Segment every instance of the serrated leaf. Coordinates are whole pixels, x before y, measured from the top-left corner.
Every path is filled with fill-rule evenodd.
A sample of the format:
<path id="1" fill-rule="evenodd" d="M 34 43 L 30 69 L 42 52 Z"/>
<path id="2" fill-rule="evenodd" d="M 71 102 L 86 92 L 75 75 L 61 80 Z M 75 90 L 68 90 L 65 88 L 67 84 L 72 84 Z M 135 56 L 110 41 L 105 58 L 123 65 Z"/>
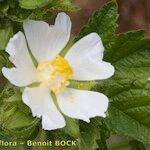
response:
<path id="1" fill-rule="evenodd" d="M 117 3 L 115 1 L 111 1 L 103 6 L 100 10 L 96 11 L 96 12 L 90 20 L 89 20 L 88 24 L 84 27 L 83 28 L 77 37 L 76 40 L 78 40 L 85 36 L 86 35 L 92 32 L 95 32 L 99 34 L 102 39 L 105 46 L 109 46 L 110 43 L 108 41 L 109 39 L 113 39 L 113 35 L 115 31 L 117 26 L 116 22 L 118 17 L 118 12 L 117 14 L 118 8 Z"/>
<path id="2" fill-rule="evenodd" d="M 123 57 L 125 57 L 137 51 L 137 47 L 138 49 L 143 47 L 144 45 L 145 47 L 145 42 L 148 42 L 145 40 L 141 41 L 142 38 L 144 38 L 144 35 L 145 31 L 143 30 L 140 30 L 136 31 L 135 33 L 135 31 L 124 33 L 125 34 L 114 35 L 113 39 L 109 39 L 109 38 L 107 39 L 111 41 L 111 46 L 106 48 L 105 54 L 105 58 L 103 58 L 107 61 L 109 61 L 113 63 L 116 61 L 119 61 L 119 59 L 123 59 Z M 113 58 L 112 56 L 113 54 Z M 125 46 L 127 47 L 124 47 Z"/>
<path id="3" fill-rule="evenodd" d="M 109 128 L 112 129 L 117 132 L 123 134 L 127 136 L 133 137 L 133 138 L 146 143 L 150 141 L 150 128 L 144 125 L 135 119 L 134 119 L 130 116 L 121 111 L 116 108 L 114 108 L 113 106 L 109 108 L 109 116 L 105 121 Z"/>
<path id="4" fill-rule="evenodd" d="M 19 0 L 19 3 L 22 8 L 29 9 L 41 8 L 41 7 L 45 6 L 51 2 L 53 0 L 31 0 L 33 1 L 29 0 Z"/>

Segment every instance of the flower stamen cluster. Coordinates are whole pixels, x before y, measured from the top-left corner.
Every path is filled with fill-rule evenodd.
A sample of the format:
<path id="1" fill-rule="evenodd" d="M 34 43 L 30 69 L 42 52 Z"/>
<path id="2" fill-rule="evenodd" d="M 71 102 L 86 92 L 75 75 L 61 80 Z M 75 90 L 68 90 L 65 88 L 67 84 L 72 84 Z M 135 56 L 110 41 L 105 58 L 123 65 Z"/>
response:
<path id="1" fill-rule="evenodd" d="M 66 59 L 59 55 L 56 57 L 51 61 L 43 61 L 40 63 L 39 64 L 37 68 L 37 71 L 39 82 L 44 82 L 44 84 L 46 84 L 51 87 L 51 90 L 56 93 L 60 92 L 61 91 L 67 86 L 70 84 L 69 80 L 70 78 L 73 74 L 73 70 L 70 65 Z"/>

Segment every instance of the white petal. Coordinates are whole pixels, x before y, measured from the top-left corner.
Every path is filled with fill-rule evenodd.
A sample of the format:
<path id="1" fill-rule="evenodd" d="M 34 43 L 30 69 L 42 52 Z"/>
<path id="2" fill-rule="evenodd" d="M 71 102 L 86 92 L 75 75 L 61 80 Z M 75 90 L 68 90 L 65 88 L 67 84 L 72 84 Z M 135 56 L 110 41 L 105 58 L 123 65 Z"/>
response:
<path id="1" fill-rule="evenodd" d="M 67 34 L 69 36 L 70 36 L 71 26 L 71 21 L 69 16 L 62 12 L 63 13 L 58 13 L 58 14 L 55 21 L 55 27 L 59 28 L 59 29 L 63 30 L 63 32 Z"/>
<path id="2" fill-rule="evenodd" d="M 66 115 L 70 117 L 83 120 L 87 122 L 91 121 L 89 119 L 93 117 L 98 116 L 104 117 L 106 116 L 105 113 L 108 107 L 108 99 L 104 94 L 96 92 L 81 90 L 74 89 L 70 88 L 66 88 L 62 93 L 57 94 L 57 96 L 58 104 L 62 112 Z"/>
<path id="3" fill-rule="evenodd" d="M 80 65 L 73 68 L 74 73 L 74 77 L 73 75 L 72 79 L 79 80 L 95 80 L 106 79 L 110 77 L 114 74 L 114 67 L 109 63 L 99 60 L 95 60 L 91 58 L 85 58 L 87 59 L 83 59 L 81 64 Z"/>
<path id="4" fill-rule="evenodd" d="M 70 37 L 71 27 L 71 22 L 69 16 L 64 13 L 59 13 L 56 19 L 55 24 L 54 26 L 50 26 L 45 22 L 41 21 L 25 20 L 23 26 L 24 26 L 24 30 L 26 35 L 29 46 L 33 54 L 38 61 L 41 61 L 47 59 L 51 59 L 57 55 L 66 45 Z"/>
<path id="5" fill-rule="evenodd" d="M 9 56 L 10 61 L 16 66 L 13 68 L 2 68 L 2 72 L 5 77 L 13 84 L 17 86 L 25 86 L 30 84 L 36 81 L 37 81 L 36 70 L 36 69 L 32 61 L 28 51 L 24 35 L 22 32 L 18 32 L 13 38 L 11 38 L 6 48 L 6 51 L 9 53 L 10 57 Z"/>
<path id="6" fill-rule="evenodd" d="M 72 62 L 72 66 L 75 62 L 76 64 L 76 60 L 82 61 L 80 60 L 87 55 L 89 55 L 89 54 L 98 59 L 102 60 L 103 56 L 104 49 L 101 39 L 97 33 L 91 33 L 89 34 L 78 41 L 74 44 L 68 52 L 66 56 L 66 57 L 70 62 L 71 64 Z"/>
<path id="7" fill-rule="evenodd" d="M 114 73 L 114 67 L 109 63 L 102 61 L 104 49 L 102 42 L 98 34 L 94 33 L 91 33 L 80 40 L 76 43 L 75 43 L 66 56 L 66 58 L 69 62 L 72 67 L 74 72 L 74 76 L 73 79 L 80 80 L 94 80 L 105 79 L 111 77 Z"/>
<path id="8" fill-rule="evenodd" d="M 47 86 L 40 85 L 39 87 L 31 88 L 25 88 L 22 98 L 23 98 L 23 102 L 30 107 L 32 112 L 33 116 L 42 117 L 42 128 L 46 130 L 52 130 L 64 127 L 65 125 L 65 121 L 63 117 L 59 111 L 57 109 L 53 102 L 52 97 L 51 99 L 49 88 L 45 87 Z"/>

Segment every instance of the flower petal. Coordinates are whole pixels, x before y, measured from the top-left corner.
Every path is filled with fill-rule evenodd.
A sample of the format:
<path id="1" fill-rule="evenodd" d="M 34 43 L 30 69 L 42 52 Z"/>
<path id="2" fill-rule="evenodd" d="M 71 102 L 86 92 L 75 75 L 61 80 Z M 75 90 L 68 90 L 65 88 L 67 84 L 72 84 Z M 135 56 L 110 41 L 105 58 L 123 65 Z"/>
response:
<path id="1" fill-rule="evenodd" d="M 33 54 L 38 61 L 41 61 L 47 59 L 51 59 L 57 55 L 66 45 L 70 37 L 71 26 L 71 22 L 69 16 L 64 13 L 59 13 L 56 19 L 55 24 L 54 26 L 50 26 L 45 22 L 41 21 L 25 20 L 23 26 L 24 26 L 24 30 L 26 35 L 29 46 Z"/>
<path id="2" fill-rule="evenodd" d="M 22 98 L 23 98 L 23 102 L 30 107 L 32 112 L 33 116 L 42 117 L 42 125 L 43 129 L 47 130 L 51 130 L 61 128 L 65 126 L 65 121 L 63 117 L 60 112 L 59 112 L 54 104 L 52 99 L 49 93 L 50 93 L 49 88 L 43 85 L 38 86 L 40 87 L 30 88 L 25 88 Z"/>
<path id="3" fill-rule="evenodd" d="M 37 81 L 36 74 L 36 69 L 32 61 L 28 51 L 24 35 L 22 32 L 17 32 L 19 33 L 15 34 L 13 38 L 11 38 L 6 48 L 6 50 L 9 54 L 10 56 L 9 58 L 11 62 L 16 66 L 12 68 L 2 68 L 2 72 L 5 77 L 13 84 L 20 87 L 25 86 Z"/>
<path id="4" fill-rule="evenodd" d="M 114 74 L 114 67 L 109 63 L 103 61 L 97 60 L 95 60 L 91 58 L 85 58 L 87 59 L 83 59 L 81 64 L 80 65 L 73 68 L 74 73 L 74 77 L 73 75 L 72 79 L 79 80 L 95 80 L 106 79 L 110 77 Z"/>
<path id="5" fill-rule="evenodd" d="M 75 60 L 75 63 L 77 58 L 77 60 L 80 59 L 81 61 L 81 58 L 89 54 L 89 53 L 96 57 L 97 57 L 97 58 L 102 60 L 103 56 L 104 49 L 101 39 L 97 33 L 91 33 L 89 34 L 78 41 L 74 44 L 68 52 L 66 56 L 67 59 L 73 63 L 74 63 Z M 74 58 L 73 60 L 71 59 Z"/>
<path id="6" fill-rule="evenodd" d="M 70 50 L 66 56 L 66 58 L 69 62 L 72 67 L 74 72 L 74 76 L 73 79 L 80 80 L 92 80 L 105 79 L 111 77 L 114 73 L 114 67 L 109 63 L 102 61 L 104 48 L 101 40 L 98 34 L 94 33 L 91 33 L 80 40 L 75 44 L 73 46 Z"/>
<path id="7" fill-rule="evenodd" d="M 64 33 L 68 35 L 68 39 L 70 37 L 71 25 L 72 27 L 70 17 L 64 13 L 62 12 L 60 13 L 58 13 L 58 14 L 55 21 L 55 27 L 61 29 Z"/>
<path id="8" fill-rule="evenodd" d="M 57 96 L 58 104 L 62 112 L 66 115 L 70 117 L 83 120 L 87 122 L 91 122 L 90 121 L 89 119 L 93 117 L 100 116 L 104 117 L 106 116 L 105 113 L 108 107 L 108 99 L 104 94 L 96 92 L 81 90 L 74 89 L 70 88 L 66 88 L 62 93 L 57 94 Z"/>

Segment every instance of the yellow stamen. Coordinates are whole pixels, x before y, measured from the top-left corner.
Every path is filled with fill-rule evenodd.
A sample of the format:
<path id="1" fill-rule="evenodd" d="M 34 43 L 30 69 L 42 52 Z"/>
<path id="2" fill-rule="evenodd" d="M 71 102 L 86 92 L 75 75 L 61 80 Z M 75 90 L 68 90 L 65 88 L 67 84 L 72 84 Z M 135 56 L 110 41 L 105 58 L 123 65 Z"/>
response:
<path id="1" fill-rule="evenodd" d="M 37 68 L 38 77 L 40 82 L 43 82 L 50 85 L 52 90 L 56 93 L 57 92 L 61 91 L 62 89 L 70 84 L 70 82 L 68 81 L 73 74 L 73 71 L 70 65 L 67 60 L 63 58 L 64 57 L 58 55 L 56 58 L 51 61 L 44 61 L 39 64 Z"/>

